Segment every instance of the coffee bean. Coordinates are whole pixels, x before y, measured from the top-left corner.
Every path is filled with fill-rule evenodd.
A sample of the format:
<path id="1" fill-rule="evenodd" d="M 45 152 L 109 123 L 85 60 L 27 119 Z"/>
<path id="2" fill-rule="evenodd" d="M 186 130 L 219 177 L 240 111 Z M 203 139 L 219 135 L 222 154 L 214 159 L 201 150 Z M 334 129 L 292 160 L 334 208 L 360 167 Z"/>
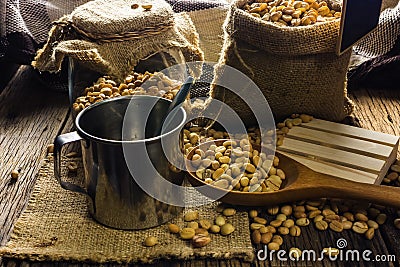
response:
<path id="1" fill-rule="evenodd" d="M 144 241 L 144 244 L 145 246 L 150 247 L 155 246 L 158 242 L 157 238 L 153 236 L 151 236 L 147 237 Z"/>
<path id="2" fill-rule="evenodd" d="M 192 228 L 183 228 L 180 232 L 180 237 L 185 240 L 192 239 L 195 235 L 195 230 Z"/>
<path id="3" fill-rule="evenodd" d="M 293 226 L 289 228 L 289 231 L 290 235 L 295 237 L 300 236 L 301 232 L 301 228 L 299 226 L 295 225 L 293 225 Z"/>
<path id="4" fill-rule="evenodd" d="M 387 215 L 383 213 L 380 213 L 376 218 L 375 220 L 377 223 L 381 225 L 385 223 L 387 218 Z"/>
<path id="5" fill-rule="evenodd" d="M 251 235 L 252 241 L 255 244 L 260 244 L 261 242 L 261 234 L 259 230 L 254 230 Z"/>
<path id="6" fill-rule="evenodd" d="M 310 222 L 308 218 L 300 218 L 296 220 L 296 224 L 299 226 L 305 226 L 309 225 Z"/>
<path id="7" fill-rule="evenodd" d="M 331 222 L 330 221 L 329 228 L 332 230 L 336 232 L 342 232 L 343 230 L 343 224 L 340 222 L 335 220 Z"/>
<path id="8" fill-rule="evenodd" d="M 328 229 L 328 223 L 325 221 L 324 220 L 320 220 L 320 221 L 315 222 L 315 225 L 317 229 L 322 231 Z"/>
<path id="9" fill-rule="evenodd" d="M 366 231 L 365 236 L 368 240 L 371 240 L 374 236 L 375 230 L 374 228 L 370 228 Z"/>
<path id="10" fill-rule="evenodd" d="M 368 226 L 366 222 L 360 222 L 358 221 L 354 223 L 352 227 L 352 230 L 357 233 L 362 234 L 363 234 L 368 231 Z"/>
<path id="11" fill-rule="evenodd" d="M 193 237 L 192 242 L 193 247 L 198 248 L 203 247 L 210 243 L 211 242 L 211 238 L 202 234 L 198 234 Z"/>
<path id="12" fill-rule="evenodd" d="M 175 234 L 179 233 L 180 229 L 180 227 L 178 225 L 170 223 L 168 226 L 168 228 L 170 232 Z"/>
<path id="13" fill-rule="evenodd" d="M 273 235 L 273 234 L 269 232 L 267 233 L 261 234 L 261 243 L 263 244 L 267 244 L 271 242 Z"/>

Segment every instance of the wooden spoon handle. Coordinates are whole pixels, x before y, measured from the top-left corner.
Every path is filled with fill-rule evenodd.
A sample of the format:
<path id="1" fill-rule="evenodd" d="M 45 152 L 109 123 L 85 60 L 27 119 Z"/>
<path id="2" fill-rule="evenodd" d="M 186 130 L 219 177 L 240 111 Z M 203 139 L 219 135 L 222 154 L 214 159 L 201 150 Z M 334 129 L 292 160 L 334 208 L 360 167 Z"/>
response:
<path id="1" fill-rule="evenodd" d="M 314 190 L 316 194 L 322 194 L 326 197 L 339 198 L 346 199 L 363 200 L 378 204 L 400 208 L 400 188 L 389 186 L 385 186 L 368 184 L 356 182 L 351 181 L 324 174 L 320 174 L 318 180 L 313 182 L 317 182 L 308 190 Z M 309 192 L 310 194 L 313 192 Z"/>

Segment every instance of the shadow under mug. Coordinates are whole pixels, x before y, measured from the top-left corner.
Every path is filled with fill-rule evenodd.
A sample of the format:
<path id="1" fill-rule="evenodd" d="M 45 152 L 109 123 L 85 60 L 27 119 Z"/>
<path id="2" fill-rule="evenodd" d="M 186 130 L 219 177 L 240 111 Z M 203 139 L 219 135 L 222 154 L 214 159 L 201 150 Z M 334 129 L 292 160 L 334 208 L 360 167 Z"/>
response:
<path id="1" fill-rule="evenodd" d="M 186 120 L 186 113 L 182 106 L 178 109 L 166 128 L 160 136 L 157 132 L 171 101 L 162 98 L 151 96 L 127 96 L 107 100 L 94 104 L 80 112 L 76 118 L 75 123 L 77 131 L 57 136 L 54 142 L 55 147 L 54 156 L 54 167 L 55 175 L 62 188 L 87 195 L 88 199 L 89 212 L 95 220 L 107 226 L 119 229 L 142 229 L 157 226 L 166 222 L 180 213 L 184 208 L 169 204 L 168 199 L 185 198 L 175 185 L 182 185 L 184 173 L 172 165 L 168 159 L 183 157 L 183 140 L 182 129 Z M 64 181 L 61 176 L 61 150 L 64 145 L 76 141 L 81 141 L 83 163 L 85 180 L 83 186 L 70 182 Z M 157 177 L 142 177 L 138 180 L 132 173 L 132 162 L 134 167 L 140 170 L 148 170 L 153 169 L 169 182 L 161 186 Z M 138 181 L 145 181 L 152 193 L 163 196 L 163 203 L 147 193 Z M 145 151 L 150 161 L 143 160 L 145 156 L 140 151 Z M 162 144 L 168 144 L 167 149 Z"/>

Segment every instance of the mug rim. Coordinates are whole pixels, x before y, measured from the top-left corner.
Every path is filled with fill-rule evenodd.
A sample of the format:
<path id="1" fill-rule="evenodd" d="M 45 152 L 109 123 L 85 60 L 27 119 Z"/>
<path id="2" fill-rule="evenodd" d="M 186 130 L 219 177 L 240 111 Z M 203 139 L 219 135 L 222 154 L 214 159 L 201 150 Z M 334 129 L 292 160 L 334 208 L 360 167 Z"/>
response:
<path id="1" fill-rule="evenodd" d="M 89 112 L 92 109 L 100 105 L 102 105 L 108 102 L 117 101 L 126 99 L 143 98 L 152 98 L 172 103 L 172 101 L 168 99 L 162 97 L 146 95 L 131 95 L 129 96 L 122 96 L 120 97 L 107 99 L 91 105 L 80 112 L 76 117 L 75 121 L 75 125 L 77 128 L 78 133 L 91 140 L 95 140 L 97 142 L 107 143 L 114 144 L 128 144 L 143 143 L 141 142 L 147 143 L 157 141 L 171 134 L 181 128 L 186 122 L 187 115 L 185 110 L 182 106 L 178 108 L 182 113 L 183 117 L 181 121 L 176 128 L 173 129 L 166 133 L 153 137 L 144 139 L 136 140 L 117 140 L 101 138 L 88 133 L 81 128 L 79 124 L 79 119 L 83 116 L 85 112 Z"/>

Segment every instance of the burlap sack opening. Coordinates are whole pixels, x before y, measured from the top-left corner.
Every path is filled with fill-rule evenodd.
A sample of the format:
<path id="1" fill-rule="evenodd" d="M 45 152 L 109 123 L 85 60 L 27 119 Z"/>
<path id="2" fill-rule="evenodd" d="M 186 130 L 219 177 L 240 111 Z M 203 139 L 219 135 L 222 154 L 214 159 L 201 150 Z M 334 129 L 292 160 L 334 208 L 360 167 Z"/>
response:
<path id="1" fill-rule="evenodd" d="M 339 35 L 340 21 L 338 20 L 306 26 L 294 27 L 282 27 L 256 18 L 239 8 L 243 1 L 239 0 L 232 4 L 224 25 L 225 40 L 220 59 L 216 68 L 216 80 L 221 75 L 220 70 L 222 65 L 226 64 L 239 70 L 252 79 L 261 90 L 268 102 L 276 120 L 281 120 L 293 113 L 308 113 L 320 118 L 339 122 L 352 112 L 353 108 L 351 101 L 347 98 L 346 85 L 346 76 L 351 50 L 338 57 L 335 53 L 336 43 Z M 250 107 L 245 104 L 243 100 L 227 89 L 215 85 L 211 93 L 214 98 L 223 101 L 236 111 L 246 125 L 255 125 L 256 121 Z M 234 88 L 240 90 L 246 90 L 246 88 Z M 251 97 L 252 92 L 246 93 Z"/>
<path id="2" fill-rule="evenodd" d="M 114 1 L 102 0 L 94 0 L 78 7 L 69 15 L 63 17 L 55 23 L 49 34 L 49 38 L 43 49 L 40 49 L 32 65 L 40 71 L 56 72 L 60 70 L 62 61 L 66 55 L 80 61 L 89 68 L 101 73 L 109 75 L 117 80 L 121 80 L 136 66 L 139 61 L 150 57 L 161 52 L 167 53 L 173 57 L 176 63 L 187 61 L 203 60 L 203 53 L 199 47 L 198 35 L 190 18 L 186 13 L 174 14 L 170 5 L 162 0 L 154 0 L 150 1 L 136 0 L 137 8 L 131 8 L 133 2 L 128 0 L 118 0 Z M 146 11 L 140 6 L 144 3 L 153 5 L 151 9 Z"/>

